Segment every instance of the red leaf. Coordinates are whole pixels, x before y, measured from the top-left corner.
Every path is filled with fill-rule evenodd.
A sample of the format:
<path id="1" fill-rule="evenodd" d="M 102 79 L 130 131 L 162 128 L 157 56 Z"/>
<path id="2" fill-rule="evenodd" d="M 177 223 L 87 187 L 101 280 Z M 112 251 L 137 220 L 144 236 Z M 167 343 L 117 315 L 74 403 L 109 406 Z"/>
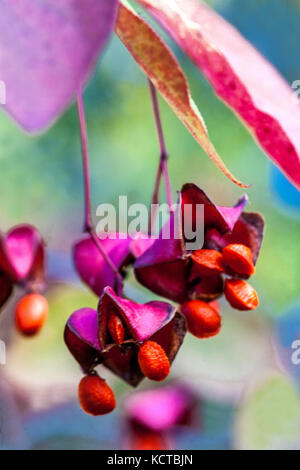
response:
<path id="1" fill-rule="evenodd" d="M 175 113 L 207 154 L 223 173 L 235 183 L 243 187 L 247 187 L 233 176 L 227 168 L 213 146 L 209 139 L 206 127 L 202 117 L 200 113 L 192 99 L 187 80 L 175 57 L 171 51 L 153 29 L 127 5 L 121 3 L 116 25 L 116 32 L 135 60 L 152 82 Z"/>
<path id="2" fill-rule="evenodd" d="M 266 152 L 292 183 L 299 189 L 300 185 L 300 108 L 297 104 L 292 90 L 272 65 L 231 25 L 205 4 L 196 0 L 138 0 L 162 25 L 177 43 L 203 73 L 210 82 L 216 93 L 226 104 L 232 108 L 245 123 Z"/>

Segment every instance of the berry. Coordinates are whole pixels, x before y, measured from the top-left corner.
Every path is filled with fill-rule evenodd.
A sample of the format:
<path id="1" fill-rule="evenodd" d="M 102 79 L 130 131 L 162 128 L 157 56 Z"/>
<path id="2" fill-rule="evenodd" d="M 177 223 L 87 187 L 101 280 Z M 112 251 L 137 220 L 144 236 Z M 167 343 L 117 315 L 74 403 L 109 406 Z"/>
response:
<path id="1" fill-rule="evenodd" d="M 228 244 L 223 250 L 223 255 L 225 263 L 229 266 L 232 270 L 241 275 L 245 275 L 250 276 L 254 274 L 255 268 L 253 262 L 252 253 L 249 247 L 245 245 L 241 244 Z"/>
<path id="2" fill-rule="evenodd" d="M 157 343 L 153 341 L 145 341 L 140 348 L 138 354 L 138 362 L 141 370 L 143 374 L 151 380 L 160 381 L 164 380 L 168 376 L 170 369 L 170 365 L 169 360 L 165 352 L 161 346 Z"/>
<path id="3" fill-rule="evenodd" d="M 200 300 L 192 300 L 185 303 L 181 306 L 181 313 L 185 316 L 187 324 L 188 331 L 192 334 L 198 338 L 208 338 L 216 335 L 219 333 L 221 326 L 221 316 L 212 306 L 205 302 Z"/>
<path id="4" fill-rule="evenodd" d="M 16 326 L 20 333 L 24 335 L 29 336 L 36 334 L 40 330 L 44 324 L 47 318 L 48 314 L 48 303 L 45 297 L 39 294 L 29 294 L 25 296 L 17 303 L 15 313 L 15 320 Z"/>
<path id="5" fill-rule="evenodd" d="M 195 250 L 192 256 L 193 261 L 195 262 L 197 267 L 197 271 L 201 274 L 207 276 L 214 274 L 225 272 L 224 271 L 223 255 L 220 252 L 216 250 L 205 249 Z"/>
<path id="6" fill-rule="evenodd" d="M 256 309 L 259 303 L 258 295 L 253 287 L 248 283 L 242 280 L 236 279 L 227 279 L 225 285 L 225 296 L 230 305 L 234 308 L 240 310 L 251 310 Z"/>
<path id="7" fill-rule="evenodd" d="M 116 402 L 114 394 L 112 390 L 103 379 L 102 379 L 97 375 L 89 375 L 82 378 L 79 384 L 78 391 L 78 396 L 81 408 L 87 413 L 94 416 L 103 415 L 109 413 L 114 410 L 116 406 Z"/>
<path id="8" fill-rule="evenodd" d="M 124 327 L 121 319 L 117 314 L 113 313 L 111 313 L 111 314 L 108 321 L 108 330 L 115 344 L 120 344 L 124 341 L 125 333 Z"/>
<path id="9" fill-rule="evenodd" d="M 130 446 L 132 450 L 164 450 L 168 449 L 168 445 L 162 434 L 157 432 L 149 431 L 141 431 L 135 433 L 131 439 Z"/>

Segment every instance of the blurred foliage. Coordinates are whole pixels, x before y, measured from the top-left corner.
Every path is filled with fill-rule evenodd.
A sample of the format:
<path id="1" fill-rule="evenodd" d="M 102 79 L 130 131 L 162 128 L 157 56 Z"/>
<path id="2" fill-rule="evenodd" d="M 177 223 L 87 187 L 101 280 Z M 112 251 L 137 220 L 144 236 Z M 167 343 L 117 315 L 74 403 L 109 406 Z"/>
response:
<path id="1" fill-rule="evenodd" d="M 292 344 L 300 340 L 300 304 L 296 304 L 289 307 L 277 320 L 275 324 L 274 341 L 279 360 L 282 368 L 288 371 L 290 375 L 294 380 L 299 391 L 300 389 L 300 368 L 298 363 L 297 365 L 298 351 L 297 343 Z M 292 352 L 294 352 L 295 356 L 292 362 Z M 291 344 L 294 347 L 291 349 Z"/>
<path id="2" fill-rule="evenodd" d="M 238 417 L 239 423 L 237 429 L 238 432 L 237 437 L 238 447 L 251 450 L 256 449 L 260 450 L 283 449 L 299 449 L 299 439 L 300 401 L 292 385 L 286 377 L 278 375 L 270 374 L 255 390 L 249 398 L 246 398 L 244 403 L 241 407 Z"/>

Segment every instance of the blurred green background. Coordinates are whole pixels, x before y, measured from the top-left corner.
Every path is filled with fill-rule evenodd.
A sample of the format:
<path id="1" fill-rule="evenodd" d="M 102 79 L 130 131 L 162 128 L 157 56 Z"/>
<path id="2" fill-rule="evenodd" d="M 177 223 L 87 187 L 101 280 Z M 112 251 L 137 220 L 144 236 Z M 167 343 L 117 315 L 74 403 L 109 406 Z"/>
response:
<path id="1" fill-rule="evenodd" d="M 282 366 L 278 320 L 283 318 L 292 305 L 296 312 L 293 318 L 292 336 L 299 326 L 300 230 L 300 198 L 298 193 L 272 165 L 234 114 L 217 99 L 206 81 L 184 55 L 168 40 L 188 77 L 193 96 L 205 120 L 213 143 L 231 171 L 241 180 L 254 185 L 247 192 L 250 199 L 249 210 L 262 212 L 266 218 L 267 229 L 253 284 L 259 292 L 261 303 L 256 313 L 231 312 L 224 304 L 224 328 L 218 337 L 204 342 L 188 337 L 173 367 L 172 379 L 185 379 L 195 388 L 203 407 L 200 429 L 179 434 L 177 446 L 183 448 L 297 448 L 300 444 L 300 411 L 297 374 L 290 370 L 288 362 Z M 82 226 L 82 172 L 76 108 L 74 104 L 51 129 L 42 135 L 34 137 L 26 136 L 4 113 L 0 114 L 0 211 L 1 231 L 21 222 L 33 223 L 39 227 L 47 243 L 50 254 L 49 267 L 51 276 L 64 281 L 50 286 L 48 294 L 51 309 L 49 322 L 39 337 L 28 341 L 19 338 L 11 330 L 13 300 L 0 318 L 0 337 L 8 342 L 7 364 L 0 367 L 1 376 L 0 383 L 0 446 L 7 448 L 122 448 L 122 406 L 110 417 L 94 419 L 83 415 L 76 402 L 76 387 L 81 373 L 63 344 L 62 335 L 64 324 L 72 311 L 83 306 L 95 306 L 97 299 L 78 283 L 71 268 L 70 245 L 80 234 Z M 118 39 L 113 37 L 84 94 L 89 136 L 94 214 L 97 205 L 104 202 L 117 204 L 119 195 L 127 195 L 130 203 L 149 203 L 158 161 L 158 147 L 146 78 Z M 281 72 L 290 84 L 300 78 L 299 48 L 300 2 L 288 0 L 215 0 L 208 2 L 239 29 Z M 232 205 L 242 192 L 219 172 L 164 102 L 160 99 L 163 124 L 170 158 L 169 165 L 174 195 L 184 182 L 196 182 L 220 205 Z M 106 373 L 114 383 L 121 404 L 130 389 Z M 131 289 L 141 298 L 150 299 L 151 295 L 133 285 Z"/>

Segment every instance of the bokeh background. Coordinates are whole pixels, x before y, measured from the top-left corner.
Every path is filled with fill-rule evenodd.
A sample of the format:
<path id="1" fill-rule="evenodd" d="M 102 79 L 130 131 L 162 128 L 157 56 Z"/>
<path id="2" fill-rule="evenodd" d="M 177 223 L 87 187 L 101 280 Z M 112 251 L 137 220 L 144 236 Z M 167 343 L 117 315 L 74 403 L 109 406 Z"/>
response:
<path id="1" fill-rule="evenodd" d="M 238 178 L 253 185 L 248 191 L 251 210 L 263 212 L 267 229 L 253 284 L 260 295 L 261 303 L 256 312 L 236 312 L 223 305 L 223 328 L 218 337 L 201 341 L 188 335 L 172 369 L 170 382 L 183 381 L 192 388 L 199 403 L 193 426 L 174 430 L 173 447 L 181 449 L 283 449 L 300 447 L 300 367 L 291 364 L 292 342 L 300 337 L 300 195 L 268 160 L 233 113 L 217 99 L 206 81 L 185 56 L 169 41 L 188 77 L 194 98 L 206 121 L 212 141 L 230 169 Z M 81 373 L 63 343 L 63 329 L 70 312 L 83 306 L 96 306 L 97 298 L 78 282 L 70 257 L 70 245 L 80 234 L 82 226 L 82 181 L 80 147 L 76 110 L 74 104 L 48 132 L 36 137 L 25 135 L 2 111 L 0 115 L 0 221 L 3 232 L 16 223 L 28 222 L 38 226 L 47 242 L 49 253 L 49 286 L 50 318 L 40 336 L 29 340 L 20 338 L 12 328 L 15 297 L 0 316 L 0 338 L 7 343 L 6 365 L 0 365 L 0 448 L 29 449 L 119 449 L 126 447 L 126 418 L 123 405 L 134 391 L 108 372 L 104 372 L 117 393 L 119 408 L 109 416 L 93 418 L 81 412 L 76 400 L 77 386 Z M 149 203 L 158 160 L 158 147 L 146 78 L 117 38 L 113 37 L 85 92 L 90 148 L 94 213 L 98 204 L 105 202 L 117 204 L 119 195 L 127 195 L 130 203 Z M 297 0 L 213 0 L 208 2 L 241 31 L 279 70 L 289 83 L 300 78 L 299 46 L 300 6 Z M 162 117 L 170 158 L 169 163 L 174 195 L 184 182 L 196 182 L 220 205 L 231 205 L 242 192 L 217 170 L 165 103 L 161 100 Z M 148 300 L 154 297 L 130 280 L 127 291 L 138 300 Z M 146 379 L 139 389 L 152 387 Z"/>

